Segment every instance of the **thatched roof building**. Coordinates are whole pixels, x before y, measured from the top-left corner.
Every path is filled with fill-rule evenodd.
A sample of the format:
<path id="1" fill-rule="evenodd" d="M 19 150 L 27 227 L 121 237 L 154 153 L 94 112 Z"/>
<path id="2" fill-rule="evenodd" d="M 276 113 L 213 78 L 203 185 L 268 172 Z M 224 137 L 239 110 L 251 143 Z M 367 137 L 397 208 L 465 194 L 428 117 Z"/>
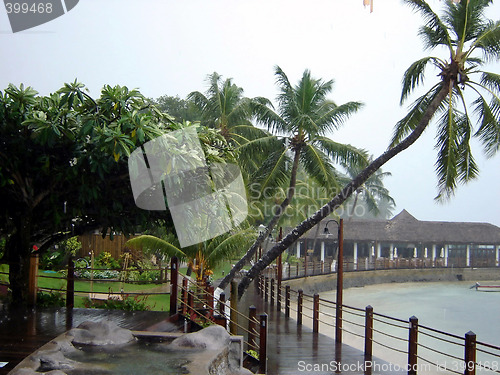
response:
<path id="1" fill-rule="evenodd" d="M 487 223 L 421 221 L 417 219 L 405 210 L 388 220 L 373 219 L 369 220 L 344 220 L 344 254 L 357 262 L 358 258 L 364 257 L 369 259 L 386 258 L 392 260 L 398 258 L 442 259 L 446 265 L 449 258 L 460 259 L 453 264 L 462 263 L 467 266 L 475 265 L 475 260 L 481 259 L 483 263 L 486 259 L 494 265 L 498 265 L 500 261 L 500 227 Z M 312 229 L 298 241 L 294 250 L 290 249 L 297 257 L 307 255 L 323 260 L 329 257 L 334 257 L 337 246 L 337 225 L 328 219 L 324 219 L 318 226 Z M 325 236 L 324 231 L 325 225 L 333 235 Z"/>

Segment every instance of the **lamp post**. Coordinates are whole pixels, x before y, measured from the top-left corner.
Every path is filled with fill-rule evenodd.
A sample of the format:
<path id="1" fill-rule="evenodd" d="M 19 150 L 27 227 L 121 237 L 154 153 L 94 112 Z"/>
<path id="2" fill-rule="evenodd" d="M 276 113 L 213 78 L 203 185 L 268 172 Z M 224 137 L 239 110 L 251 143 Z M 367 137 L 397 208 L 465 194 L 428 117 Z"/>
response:
<path id="1" fill-rule="evenodd" d="M 338 227 L 338 251 L 337 260 L 338 264 L 337 279 L 336 302 L 336 332 L 335 339 L 336 343 L 342 343 L 342 315 L 343 293 L 343 218 L 338 221 L 331 219 L 325 223 L 324 233 L 326 236 L 330 235 L 328 228 L 328 224 L 331 222 L 335 222 Z"/>

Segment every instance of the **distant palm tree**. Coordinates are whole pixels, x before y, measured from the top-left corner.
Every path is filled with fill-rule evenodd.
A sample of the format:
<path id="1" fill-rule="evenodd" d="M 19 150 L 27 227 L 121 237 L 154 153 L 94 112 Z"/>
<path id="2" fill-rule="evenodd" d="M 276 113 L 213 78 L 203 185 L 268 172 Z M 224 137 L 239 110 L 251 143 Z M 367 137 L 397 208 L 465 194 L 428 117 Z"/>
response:
<path id="1" fill-rule="evenodd" d="M 354 197 L 348 200 L 349 205 L 347 217 L 351 220 L 355 215 L 355 211 L 358 203 L 362 203 L 373 216 L 382 216 L 386 218 L 390 216 L 395 206 L 395 202 L 388 190 L 384 185 L 383 180 L 386 177 L 391 176 L 391 172 L 383 172 L 382 169 L 379 169 L 369 177 L 354 193 Z M 353 179 L 361 172 L 361 168 L 354 166 L 344 165 L 344 169 L 346 170 L 346 177 L 345 184 L 346 184 Z"/>
<path id="2" fill-rule="evenodd" d="M 354 113 L 360 109 L 362 104 L 358 102 L 350 102 L 339 105 L 326 98 L 333 88 L 333 80 L 328 81 L 312 78 L 309 70 L 305 70 L 298 84 L 294 87 L 280 67 L 276 67 L 275 73 L 280 91 L 277 99 L 279 107 L 276 113 L 270 103 L 256 102 L 252 103 L 259 123 L 264 125 L 273 133 L 281 137 L 280 147 L 276 149 L 255 173 L 252 182 L 259 184 L 262 194 L 269 186 L 278 186 L 286 182 L 288 186 L 285 198 L 277 207 L 273 216 L 267 226 L 244 256 L 223 280 L 218 287 L 224 288 L 234 276 L 252 257 L 259 246 L 272 230 L 293 198 L 295 191 L 299 166 L 320 185 L 328 188 L 331 193 L 338 188 L 338 173 L 332 163 L 342 163 L 350 165 L 366 165 L 366 153 L 352 146 L 336 142 L 327 137 L 328 133 L 337 129 Z"/>
<path id="3" fill-rule="evenodd" d="M 500 22 L 488 20 L 484 16 L 484 11 L 493 2 L 489 0 L 462 0 L 457 3 L 446 0 L 444 14 L 441 19 L 424 0 L 404 0 L 405 3 L 423 15 L 425 22 L 419 33 L 422 37 L 427 48 L 445 47 L 449 54 L 448 58 L 426 57 L 412 64 L 404 74 L 401 104 L 405 101 L 410 93 L 423 82 L 425 68 L 432 65 L 439 70 L 439 80 L 413 104 L 407 116 L 398 123 L 389 149 L 372 162 L 352 180 L 348 183 L 340 193 L 308 219 L 304 221 L 280 242 L 267 252 L 260 261 L 255 264 L 241 281 L 239 287 L 239 295 L 242 295 L 252 280 L 283 251 L 293 244 L 300 236 L 332 212 L 366 182 L 369 177 L 388 161 L 414 143 L 425 130 L 433 117 L 439 114 L 437 140 L 438 157 L 436 170 L 438 177 L 440 198 L 451 196 L 458 182 L 466 182 L 476 177 L 479 172 L 471 153 L 470 140 L 473 136 L 479 138 L 487 155 L 494 156 L 500 147 L 500 75 L 480 70 L 486 63 L 500 60 Z M 465 88 L 477 97 L 470 105 L 466 103 Z M 478 130 L 473 128 L 469 106 L 478 118 Z M 471 79 L 476 75 L 480 76 L 476 82 Z M 483 56 L 475 56 L 478 51 Z"/>

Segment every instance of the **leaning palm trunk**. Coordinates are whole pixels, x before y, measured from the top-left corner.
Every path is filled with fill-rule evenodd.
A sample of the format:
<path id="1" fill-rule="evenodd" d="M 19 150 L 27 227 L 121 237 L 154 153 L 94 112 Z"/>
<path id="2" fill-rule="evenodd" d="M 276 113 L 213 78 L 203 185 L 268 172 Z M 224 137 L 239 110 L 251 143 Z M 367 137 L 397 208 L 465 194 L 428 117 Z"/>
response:
<path id="1" fill-rule="evenodd" d="M 374 173 L 382 166 L 392 158 L 412 145 L 421 135 L 427 126 L 442 102 L 451 91 L 456 82 L 453 76 L 444 79 L 437 94 L 430 103 L 418 124 L 410 134 L 405 139 L 395 146 L 389 149 L 377 158 L 363 170 L 352 180 L 333 199 L 296 227 L 281 241 L 265 254 L 249 271 L 241 281 L 238 287 L 238 294 L 240 298 L 253 280 L 285 250 L 291 246 L 297 239 L 330 214 L 344 202 Z"/>
<path id="2" fill-rule="evenodd" d="M 235 276 L 252 258 L 265 239 L 271 233 L 291 201 L 294 195 L 296 184 L 297 174 L 300 156 L 300 148 L 297 148 L 295 153 L 287 195 L 280 205 L 279 208 L 274 215 L 264 231 L 259 236 L 241 259 L 234 265 L 230 271 L 221 282 L 218 287 L 222 289 L 225 289 Z"/>

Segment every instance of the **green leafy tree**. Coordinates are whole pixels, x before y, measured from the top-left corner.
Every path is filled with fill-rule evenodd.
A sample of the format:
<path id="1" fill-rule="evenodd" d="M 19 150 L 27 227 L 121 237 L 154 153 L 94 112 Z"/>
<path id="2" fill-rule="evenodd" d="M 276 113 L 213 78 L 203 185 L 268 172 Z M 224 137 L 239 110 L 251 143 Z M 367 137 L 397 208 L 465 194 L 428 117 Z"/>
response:
<path id="1" fill-rule="evenodd" d="M 38 247 L 41 255 L 52 245 L 72 236 L 100 228 L 105 232 L 109 230 L 130 233 L 139 225 L 166 214 L 143 211 L 135 206 L 128 177 L 127 156 L 141 144 L 162 134 L 171 124 L 170 118 L 147 104 L 144 98 L 138 91 L 119 86 L 103 88 L 100 98 L 95 100 L 86 93 L 83 85 L 75 81 L 51 95 L 41 96 L 30 87 L 10 85 L 4 92 L 0 92 L 0 138 L 2 142 L 0 153 L 0 218 L 1 235 L 7 238 L 5 248 L 7 261 L 10 262 L 9 279 L 14 304 L 25 304 L 27 300 L 29 272 L 28 261 L 34 245 Z"/>
<path id="2" fill-rule="evenodd" d="M 415 88 L 423 83 L 425 67 L 433 66 L 439 70 L 438 80 L 428 91 L 414 102 L 407 116 L 396 125 L 394 136 L 389 149 L 374 160 L 353 179 L 329 202 L 309 218 L 301 223 L 257 262 L 239 284 L 239 295 L 242 295 L 252 280 L 283 251 L 293 244 L 300 236 L 332 212 L 366 182 L 368 178 L 389 160 L 412 145 L 426 129 L 433 118 L 437 118 L 437 148 L 438 152 L 437 173 L 439 184 L 439 197 L 450 197 L 459 182 L 466 182 L 476 177 L 478 170 L 471 153 L 470 141 L 473 136 L 481 141 L 484 150 L 488 156 L 494 156 L 500 147 L 500 75 L 481 69 L 486 63 L 498 61 L 500 57 L 500 22 L 486 19 L 483 12 L 493 2 L 489 0 L 462 0 L 456 3 L 448 0 L 444 4 L 445 8 L 442 18 L 438 16 L 424 0 L 405 0 L 404 2 L 416 11 L 421 13 L 425 21 L 420 31 L 426 47 L 430 49 L 444 47 L 448 54 L 447 58 L 433 57 L 425 57 L 412 64 L 404 74 L 401 104 L 405 101 Z M 476 98 L 469 103 L 465 94 L 465 89 Z M 473 128 L 472 112 L 477 116 L 477 129 Z"/>
<path id="3" fill-rule="evenodd" d="M 287 184 L 286 196 L 277 207 L 265 230 L 260 235 L 244 256 L 222 281 L 219 287 L 224 288 L 252 257 L 260 245 L 273 229 L 285 210 L 291 202 L 295 194 L 299 166 L 320 185 L 334 192 L 338 186 L 338 174 L 333 163 L 364 165 L 366 161 L 366 154 L 353 146 L 336 142 L 327 137 L 328 133 L 338 129 L 350 116 L 361 108 L 361 102 L 350 102 L 339 105 L 327 98 L 333 88 L 333 80 L 325 81 L 313 78 L 308 70 L 304 71 L 301 80 L 294 87 L 280 67 L 276 67 L 276 75 L 280 93 L 277 99 L 279 107 L 276 113 L 271 105 L 264 103 L 254 103 L 256 118 L 272 132 L 280 136 L 281 140 L 279 145 L 255 173 L 252 182 L 258 185 L 262 194 L 270 187 Z"/>

